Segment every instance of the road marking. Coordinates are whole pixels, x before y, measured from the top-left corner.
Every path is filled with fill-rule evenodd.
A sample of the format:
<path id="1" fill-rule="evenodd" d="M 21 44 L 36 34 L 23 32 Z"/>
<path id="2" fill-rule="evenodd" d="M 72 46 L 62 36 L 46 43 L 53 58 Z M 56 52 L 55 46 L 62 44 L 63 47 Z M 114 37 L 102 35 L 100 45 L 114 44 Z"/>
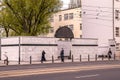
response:
<path id="1" fill-rule="evenodd" d="M 99 74 L 95 74 L 93 75 L 87 75 L 76 77 L 74 77 L 78 79 L 81 78 L 87 78 L 99 76 Z"/>

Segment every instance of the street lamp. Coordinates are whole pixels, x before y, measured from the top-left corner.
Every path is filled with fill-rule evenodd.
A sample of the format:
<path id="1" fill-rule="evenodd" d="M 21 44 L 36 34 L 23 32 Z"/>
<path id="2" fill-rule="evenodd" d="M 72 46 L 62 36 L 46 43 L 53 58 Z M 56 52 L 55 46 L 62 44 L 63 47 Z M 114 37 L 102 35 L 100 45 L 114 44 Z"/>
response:
<path id="1" fill-rule="evenodd" d="M 113 15 L 113 40 L 115 40 L 115 35 L 114 32 L 115 34 L 114 29 L 115 29 L 114 26 L 114 8 L 115 4 L 114 6 L 114 0 L 112 0 L 112 8 L 113 12 L 112 10 L 113 14 L 112 17 Z"/>
<path id="2" fill-rule="evenodd" d="M 2 33 L 2 29 L 0 29 L 0 61 L 1 59 L 1 41 Z"/>

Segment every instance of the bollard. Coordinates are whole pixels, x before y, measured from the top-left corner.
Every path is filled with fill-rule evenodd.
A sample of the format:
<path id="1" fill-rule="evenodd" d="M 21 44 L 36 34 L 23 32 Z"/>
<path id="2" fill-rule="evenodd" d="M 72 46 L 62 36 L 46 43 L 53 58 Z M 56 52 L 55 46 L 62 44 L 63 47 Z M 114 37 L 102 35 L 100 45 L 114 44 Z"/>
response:
<path id="1" fill-rule="evenodd" d="M 4 64 L 8 65 L 9 62 L 8 59 L 5 59 L 4 62 Z"/>
<path id="2" fill-rule="evenodd" d="M 120 60 L 120 55 L 116 56 L 118 57 L 118 60 Z"/>
<path id="3" fill-rule="evenodd" d="M 8 57 L 6 57 L 5 61 L 4 59 L 4 64 L 8 65 L 9 61 L 8 62 Z"/>
<path id="4" fill-rule="evenodd" d="M 72 62 L 74 62 L 74 59 L 72 54 Z"/>
<path id="5" fill-rule="evenodd" d="M 88 61 L 90 61 L 90 55 L 88 53 Z"/>
<path id="6" fill-rule="evenodd" d="M 104 55 L 102 55 L 102 62 L 104 59 Z"/>
<path id="7" fill-rule="evenodd" d="M 80 57 L 80 63 L 82 61 L 81 58 L 81 54 Z"/>
<path id="8" fill-rule="evenodd" d="M 119 61 L 120 59 L 120 54 L 118 57 Z"/>
<path id="9" fill-rule="evenodd" d="M 30 55 L 30 64 L 32 64 L 32 57 Z"/>
<path id="10" fill-rule="evenodd" d="M 95 56 L 95 61 L 97 61 L 97 53 Z"/>
<path id="11" fill-rule="evenodd" d="M 8 65 L 9 61 L 7 59 L 6 63 L 7 61 L 6 65 Z"/>
<path id="12" fill-rule="evenodd" d="M 110 60 L 109 56 L 108 59 L 109 60 Z"/>
<path id="13" fill-rule="evenodd" d="M 20 58 L 19 56 L 18 64 L 20 65 Z"/>
<path id="14" fill-rule="evenodd" d="M 7 60 L 6 60 L 6 64 L 7 66 L 9 61 Z"/>
<path id="15" fill-rule="evenodd" d="M 54 63 L 54 56 L 52 54 L 52 63 Z"/>
<path id="16" fill-rule="evenodd" d="M 5 61 L 4 59 L 4 64 L 8 65 L 9 60 L 8 62 L 7 58 Z"/>
<path id="17" fill-rule="evenodd" d="M 108 60 L 110 60 L 109 54 L 108 56 Z"/>
<path id="18" fill-rule="evenodd" d="M 116 55 L 114 53 L 114 60 L 116 60 Z"/>

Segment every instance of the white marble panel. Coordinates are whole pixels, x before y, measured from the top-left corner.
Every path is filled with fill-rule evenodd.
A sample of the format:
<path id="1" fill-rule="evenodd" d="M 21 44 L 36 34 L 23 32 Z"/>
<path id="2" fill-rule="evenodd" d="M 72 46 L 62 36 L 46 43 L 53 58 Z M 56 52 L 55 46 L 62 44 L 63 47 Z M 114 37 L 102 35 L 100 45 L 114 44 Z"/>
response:
<path id="1" fill-rule="evenodd" d="M 9 44 L 11 44 L 9 45 L 14 44 L 19 44 L 19 37 L 11 37 L 7 38 L 1 38 L 1 44 L 3 45 L 6 44 L 4 45 Z"/>

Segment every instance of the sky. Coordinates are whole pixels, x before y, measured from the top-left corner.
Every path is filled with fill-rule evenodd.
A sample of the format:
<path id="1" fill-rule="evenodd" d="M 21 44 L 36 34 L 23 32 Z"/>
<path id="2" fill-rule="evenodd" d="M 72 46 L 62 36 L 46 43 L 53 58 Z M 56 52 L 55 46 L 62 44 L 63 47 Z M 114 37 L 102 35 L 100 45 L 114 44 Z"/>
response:
<path id="1" fill-rule="evenodd" d="M 68 3 L 69 5 L 70 0 L 60 0 L 63 1 L 63 9 L 69 8 L 68 7 Z"/>

